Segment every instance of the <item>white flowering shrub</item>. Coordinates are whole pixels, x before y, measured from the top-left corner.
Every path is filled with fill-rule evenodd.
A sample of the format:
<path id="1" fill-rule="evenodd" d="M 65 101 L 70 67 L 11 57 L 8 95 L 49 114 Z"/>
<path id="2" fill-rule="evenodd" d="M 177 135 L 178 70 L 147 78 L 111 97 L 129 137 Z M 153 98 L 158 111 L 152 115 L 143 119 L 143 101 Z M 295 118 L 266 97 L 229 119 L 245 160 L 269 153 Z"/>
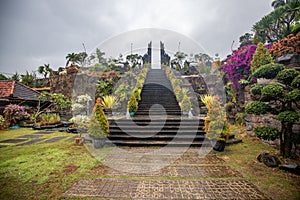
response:
<path id="1" fill-rule="evenodd" d="M 74 124 L 79 128 L 87 128 L 89 123 L 90 119 L 88 116 L 84 115 L 77 115 L 73 117 L 68 121 L 75 123 Z"/>

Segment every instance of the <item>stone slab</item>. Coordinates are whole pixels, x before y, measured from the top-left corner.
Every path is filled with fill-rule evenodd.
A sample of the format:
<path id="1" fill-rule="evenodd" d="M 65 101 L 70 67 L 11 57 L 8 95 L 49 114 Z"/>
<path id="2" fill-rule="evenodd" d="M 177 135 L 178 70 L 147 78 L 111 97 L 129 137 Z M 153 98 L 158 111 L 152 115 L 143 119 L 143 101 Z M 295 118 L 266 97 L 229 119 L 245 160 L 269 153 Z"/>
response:
<path id="1" fill-rule="evenodd" d="M 67 136 L 59 136 L 57 137 L 56 137 L 49 139 L 45 141 L 44 142 L 44 143 L 48 143 L 57 142 L 63 139 L 67 138 Z"/>
<path id="2" fill-rule="evenodd" d="M 124 199 L 198 199 L 242 199 L 246 200 L 253 199 L 260 200 L 269 199 L 251 183 L 245 180 L 136 180 L 114 179 L 84 179 L 80 180 L 62 195 L 68 197 L 80 197 L 101 198 Z"/>
<path id="3" fill-rule="evenodd" d="M 4 140 L 0 141 L 0 143 L 18 143 L 26 141 L 28 139 L 6 139 L 8 140 Z"/>
<path id="4" fill-rule="evenodd" d="M 26 139 L 34 138 L 38 138 L 41 136 L 37 135 L 27 134 L 29 135 L 25 135 L 17 137 L 18 138 L 28 138 Z"/>
<path id="5" fill-rule="evenodd" d="M 20 144 L 19 144 L 16 146 L 21 146 L 33 144 L 41 141 L 45 139 L 46 138 L 39 138 L 37 139 L 31 140 L 27 142 Z"/>
<path id="6" fill-rule="evenodd" d="M 41 134 L 39 135 L 51 134 L 55 132 L 43 131 L 39 131 L 41 132 L 36 132 L 33 134 Z"/>

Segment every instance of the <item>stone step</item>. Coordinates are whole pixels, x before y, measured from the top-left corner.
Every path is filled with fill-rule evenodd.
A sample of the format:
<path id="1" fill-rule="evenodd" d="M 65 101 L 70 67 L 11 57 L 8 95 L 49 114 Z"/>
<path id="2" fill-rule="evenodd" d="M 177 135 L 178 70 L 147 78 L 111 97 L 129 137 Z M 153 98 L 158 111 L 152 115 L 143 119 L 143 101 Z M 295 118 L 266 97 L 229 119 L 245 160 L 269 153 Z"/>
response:
<path id="1" fill-rule="evenodd" d="M 175 139 L 173 138 L 176 138 L 175 140 L 182 141 L 202 141 L 206 138 L 205 137 L 204 135 L 194 135 L 188 136 L 190 135 L 184 136 L 180 136 L 176 135 L 176 137 L 173 136 L 175 135 L 154 135 L 156 136 L 150 135 L 119 135 L 115 134 L 117 135 L 111 135 L 107 137 L 110 140 L 118 140 L 129 141 L 127 140 L 136 141 L 146 141 L 144 140 L 153 141 L 171 141 Z"/>
<path id="2" fill-rule="evenodd" d="M 120 146 L 140 147 L 153 146 L 166 146 L 168 145 L 170 147 L 186 147 L 190 146 L 199 147 L 211 147 L 211 143 L 208 141 L 192 141 L 194 142 L 186 141 L 177 141 L 179 140 L 173 141 L 167 141 L 161 140 L 151 141 L 147 140 L 143 141 L 139 140 L 109 140 L 107 144 L 112 144 Z"/>

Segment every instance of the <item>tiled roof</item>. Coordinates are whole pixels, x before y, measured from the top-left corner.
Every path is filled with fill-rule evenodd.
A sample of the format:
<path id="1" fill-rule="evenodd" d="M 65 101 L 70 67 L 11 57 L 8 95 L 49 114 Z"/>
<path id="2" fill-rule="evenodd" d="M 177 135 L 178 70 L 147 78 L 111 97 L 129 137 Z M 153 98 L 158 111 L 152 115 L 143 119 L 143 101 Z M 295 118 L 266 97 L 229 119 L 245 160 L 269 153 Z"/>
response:
<path id="1" fill-rule="evenodd" d="M 40 93 L 34 90 L 29 87 L 15 81 L 0 81 L 0 97 L 4 97 L 17 98 L 25 100 L 35 100 L 37 101 L 40 94 Z"/>
<path id="2" fill-rule="evenodd" d="M 8 97 L 13 94 L 14 87 L 15 81 L 0 81 L 0 97 Z"/>

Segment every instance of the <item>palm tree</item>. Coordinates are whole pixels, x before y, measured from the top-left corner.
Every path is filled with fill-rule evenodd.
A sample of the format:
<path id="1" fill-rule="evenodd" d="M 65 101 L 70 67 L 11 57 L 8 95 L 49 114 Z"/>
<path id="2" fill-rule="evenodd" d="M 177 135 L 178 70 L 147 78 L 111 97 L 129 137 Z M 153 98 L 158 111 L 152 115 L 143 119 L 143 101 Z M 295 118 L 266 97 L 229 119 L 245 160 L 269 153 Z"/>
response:
<path id="1" fill-rule="evenodd" d="M 67 60 L 66 65 L 67 67 L 70 62 L 73 64 L 75 64 L 75 62 L 76 62 L 78 58 L 77 54 L 73 53 L 69 53 L 66 57 Z"/>
<path id="2" fill-rule="evenodd" d="M 280 7 L 285 5 L 287 3 L 283 0 L 274 0 L 271 5 L 274 9 L 276 9 Z"/>

